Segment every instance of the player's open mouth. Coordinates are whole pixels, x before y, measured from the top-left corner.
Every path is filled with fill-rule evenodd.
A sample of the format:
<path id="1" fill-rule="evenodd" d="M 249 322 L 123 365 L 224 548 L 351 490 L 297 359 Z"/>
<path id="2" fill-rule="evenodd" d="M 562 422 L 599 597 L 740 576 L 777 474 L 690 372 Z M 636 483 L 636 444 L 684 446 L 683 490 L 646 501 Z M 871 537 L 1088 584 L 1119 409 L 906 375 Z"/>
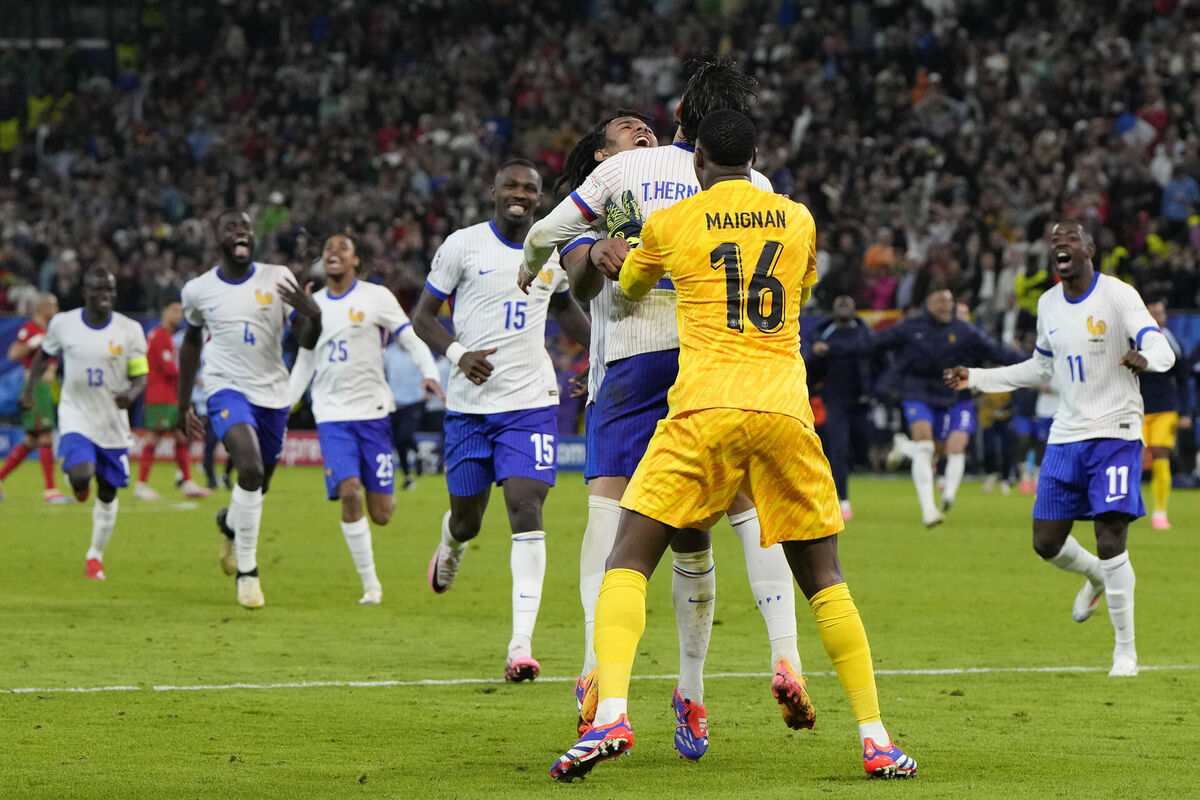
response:
<path id="1" fill-rule="evenodd" d="M 634 147 L 649 147 L 653 145 L 648 134 L 641 133 L 634 136 L 633 143 Z"/>
<path id="2" fill-rule="evenodd" d="M 233 255 L 236 257 L 250 257 L 250 252 L 249 241 L 246 239 L 240 239 L 235 241 L 233 247 Z"/>
<path id="3" fill-rule="evenodd" d="M 327 258 L 326 257 L 325 262 L 326 266 L 341 265 L 341 260 L 339 256 L 331 256 Z"/>
<path id="4" fill-rule="evenodd" d="M 524 215 L 529 210 L 527 205 L 520 203 L 514 203 L 510 202 L 506 207 L 507 212 L 511 215 L 515 216 Z"/>
<path id="5" fill-rule="evenodd" d="M 1064 248 L 1060 248 L 1055 251 L 1056 262 L 1061 265 L 1065 265 L 1071 261 L 1070 251 Z"/>

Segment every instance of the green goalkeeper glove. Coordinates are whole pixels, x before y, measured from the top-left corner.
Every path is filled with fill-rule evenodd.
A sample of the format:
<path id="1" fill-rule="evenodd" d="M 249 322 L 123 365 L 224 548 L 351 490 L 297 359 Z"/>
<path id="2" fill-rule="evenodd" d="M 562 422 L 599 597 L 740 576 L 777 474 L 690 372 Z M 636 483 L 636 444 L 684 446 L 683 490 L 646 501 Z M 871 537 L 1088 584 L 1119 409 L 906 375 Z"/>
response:
<path id="1" fill-rule="evenodd" d="M 640 246 L 640 236 L 644 220 L 637 203 L 631 190 L 627 190 L 621 195 L 619 203 L 611 199 L 606 203 L 605 214 L 608 236 L 612 238 L 622 238 L 632 247 Z"/>

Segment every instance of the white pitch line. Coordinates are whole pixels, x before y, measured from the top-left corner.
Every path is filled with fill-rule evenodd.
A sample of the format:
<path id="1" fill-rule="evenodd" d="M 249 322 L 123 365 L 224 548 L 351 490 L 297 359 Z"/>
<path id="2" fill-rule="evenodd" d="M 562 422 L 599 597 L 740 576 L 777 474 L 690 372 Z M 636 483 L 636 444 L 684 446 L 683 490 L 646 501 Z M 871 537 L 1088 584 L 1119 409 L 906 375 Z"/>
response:
<path id="1" fill-rule="evenodd" d="M 119 692 L 136 691 L 168 692 L 189 691 L 266 690 L 320 688 L 366 688 L 444 686 L 506 683 L 502 678 L 460 678 L 456 679 L 389 680 L 369 681 L 310 681 L 261 684 L 243 683 L 201 685 L 160 685 L 144 686 L 122 685 L 95 687 L 21 688 L 0 690 L 9 694 L 31 694 Z M 876 670 L 875 675 L 892 676 L 937 676 L 1036 673 L 1083 673 L 1106 672 L 1108 668 L 1089 666 L 1062 666 L 1058 667 L 993 667 L 893 670 Z M 728 672 L 706 674 L 705 679 L 730 678 L 760 678 L 772 676 L 771 672 Z M 1200 671 L 1200 664 L 1140 666 L 1139 671 Z M 675 680 L 677 675 L 635 675 L 631 680 Z M 537 678 L 539 682 L 565 683 L 576 681 L 576 677 L 544 677 Z M 806 677 L 833 677 L 834 671 L 807 672 Z"/>

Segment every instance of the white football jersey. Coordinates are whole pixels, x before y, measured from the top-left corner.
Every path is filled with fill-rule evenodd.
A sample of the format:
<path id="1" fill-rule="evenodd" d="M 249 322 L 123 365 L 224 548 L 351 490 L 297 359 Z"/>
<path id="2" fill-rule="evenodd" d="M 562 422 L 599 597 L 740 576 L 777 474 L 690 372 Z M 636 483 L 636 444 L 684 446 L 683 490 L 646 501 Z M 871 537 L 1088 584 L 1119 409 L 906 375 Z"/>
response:
<path id="1" fill-rule="evenodd" d="M 612 313 L 613 293 L 621 294 L 617 282 L 606 280 L 600 291 L 590 302 L 589 314 L 591 319 L 589 353 L 588 387 L 587 404 L 595 402 L 606 369 L 605 346 L 605 338 L 608 320 Z M 578 246 L 592 243 L 606 237 L 606 232 L 598 224 L 589 233 L 579 237 L 561 249 L 560 253 L 566 253 Z"/>
<path id="2" fill-rule="evenodd" d="M 996 369 L 970 369 L 969 387 L 989 392 L 1042 384 L 1048 376 L 1059 400 L 1048 442 L 1054 444 L 1102 438 L 1141 440 L 1144 408 L 1136 375 L 1118 362 L 1131 349 L 1142 350 L 1151 372 L 1170 368 L 1174 355 L 1136 289 L 1115 278 L 1097 273 L 1089 291 L 1075 301 L 1066 297 L 1060 283 L 1039 298 L 1037 320 L 1038 336 L 1035 354 L 1027 362 Z"/>
<path id="3" fill-rule="evenodd" d="M 437 382 L 438 374 L 428 347 L 414 335 L 408 318 L 391 291 L 383 286 L 356 280 L 345 293 L 333 297 L 325 287 L 312 296 L 322 311 L 322 331 L 314 350 L 315 372 L 312 385 L 312 409 L 316 422 L 380 419 L 395 409 L 393 396 L 384 374 L 384 348 L 390 334 L 400 337 L 424 376 Z"/>
<path id="4" fill-rule="evenodd" d="M 677 142 L 667 146 L 635 149 L 619 153 L 599 164 L 580 187 L 562 202 L 574 202 L 588 220 L 604 220 L 607 203 L 619 204 L 626 190 L 631 191 L 643 218 L 699 192 L 700 188 L 694 166 L 694 147 Z M 609 311 L 605 350 L 606 363 L 639 354 L 680 348 L 675 309 L 676 295 L 669 274 L 645 298 L 632 301 L 615 286 Z M 770 181 L 758 171 L 752 171 L 752 184 L 768 192 L 773 190 Z"/>
<path id="5" fill-rule="evenodd" d="M 449 236 L 436 252 L 426 288 L 437 297 L 451 300 L 455 338 L 469 351 L 497 348 L 488 358 L 495 370 L 484 384 L 474 385 L 457 366 L 452 369 L 447 393 L 447 410 L 463 413 L 498 413 L 557 405 L 559 400 L 556 376 L 545 343 L 545 326 L 550 296 L 569 291 L 568 280 L 555 254 L 533 281 L 526 296 L 517 285 L 517 277 L 522 266 L 522 244 L 503 239 L 491 221 L 461 229 Z"/>
<path id="6" fill-rule="evenodd" d="M 230 282 L 221 275 L 218 266 L 188 281 L 182 289 L 181 297 L 186 321 L 191 327 L 206 327 L 211 338 L 204 347 L 205 364 L 204 385 L 206 398 L 223 389 L 239 391 L 253 405 L 277 409 L 287 407 L 288 371 L 283 359 L 283 338 L 290 308 L 278 295 L 277 284 L 296 282 L 287 266 L 255 263 L 249 275 L 239 283 Z"/>
<path id="7" fill-rule="evenodd" d="M 94 329 L 85 322 L 82 308 L 57 314 L 52 318 L 41 347 L 49 355 L 61 358 L 63 364 L 61 397 L 58 409 L 58 426 L 60 434 L 78 433 L 101 448 L 128 448 L 131 444 L 131 432 L 127 411 L 116 407 L 114 395 L 129 388 L 128 361 L 147 356 L 147 341 L 141 325 L 120 313 L 113 312 L 106 326 Z"/>

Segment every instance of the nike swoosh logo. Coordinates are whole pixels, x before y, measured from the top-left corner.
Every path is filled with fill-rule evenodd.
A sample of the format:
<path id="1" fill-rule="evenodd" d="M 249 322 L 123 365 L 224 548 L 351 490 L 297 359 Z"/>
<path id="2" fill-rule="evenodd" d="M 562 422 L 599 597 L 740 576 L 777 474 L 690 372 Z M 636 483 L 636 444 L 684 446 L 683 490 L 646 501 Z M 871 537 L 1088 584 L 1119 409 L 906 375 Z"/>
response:
<path id="1" fill-rule="evenodd" d="M 711 602 L 715 598 L 699 599 L 689 598 L 688 599 L 688 603 L 704 603 Z"/>
<path id="2" fill-rule="evenodd" d="M 392 480 L 383 480 L 379 482 L 380 486 L 387 486 L 392 484 Z"/>
<path id="3" fill-rule="evenodd" d="M 1048 331 L 1048 335 L 1052 335 L 1058 331 L 1060 329 L 1055 328 L 1057 329 L 1052 329 Z"/>
<path id="4" fill-rule="evenodd" d="M 490 273 L 496 271 L 496 267 L 492 269 L 486 270 L 478 270 L 478 274 L 482 276 Z"/>
<path id="5" fill-rule="evenodd" d="M 535 469 L 539 471 L 554 469 L 556 467 L 553 465 L 535 465 Z"/>
<path id="6" fill-rule="evenodd" d="M 533 595 L 529 595 L 522 593 L 518 596 L 522 599 L 539 599 L 539 596 Z"/>
<path id="7" fill-rule="evenodd" d="M 1126 494 L 1119 494 L 1117 495 L 1106 495 L 1105 502 L 1110 503 L 1123 498 L 1127 496 Z"/>

